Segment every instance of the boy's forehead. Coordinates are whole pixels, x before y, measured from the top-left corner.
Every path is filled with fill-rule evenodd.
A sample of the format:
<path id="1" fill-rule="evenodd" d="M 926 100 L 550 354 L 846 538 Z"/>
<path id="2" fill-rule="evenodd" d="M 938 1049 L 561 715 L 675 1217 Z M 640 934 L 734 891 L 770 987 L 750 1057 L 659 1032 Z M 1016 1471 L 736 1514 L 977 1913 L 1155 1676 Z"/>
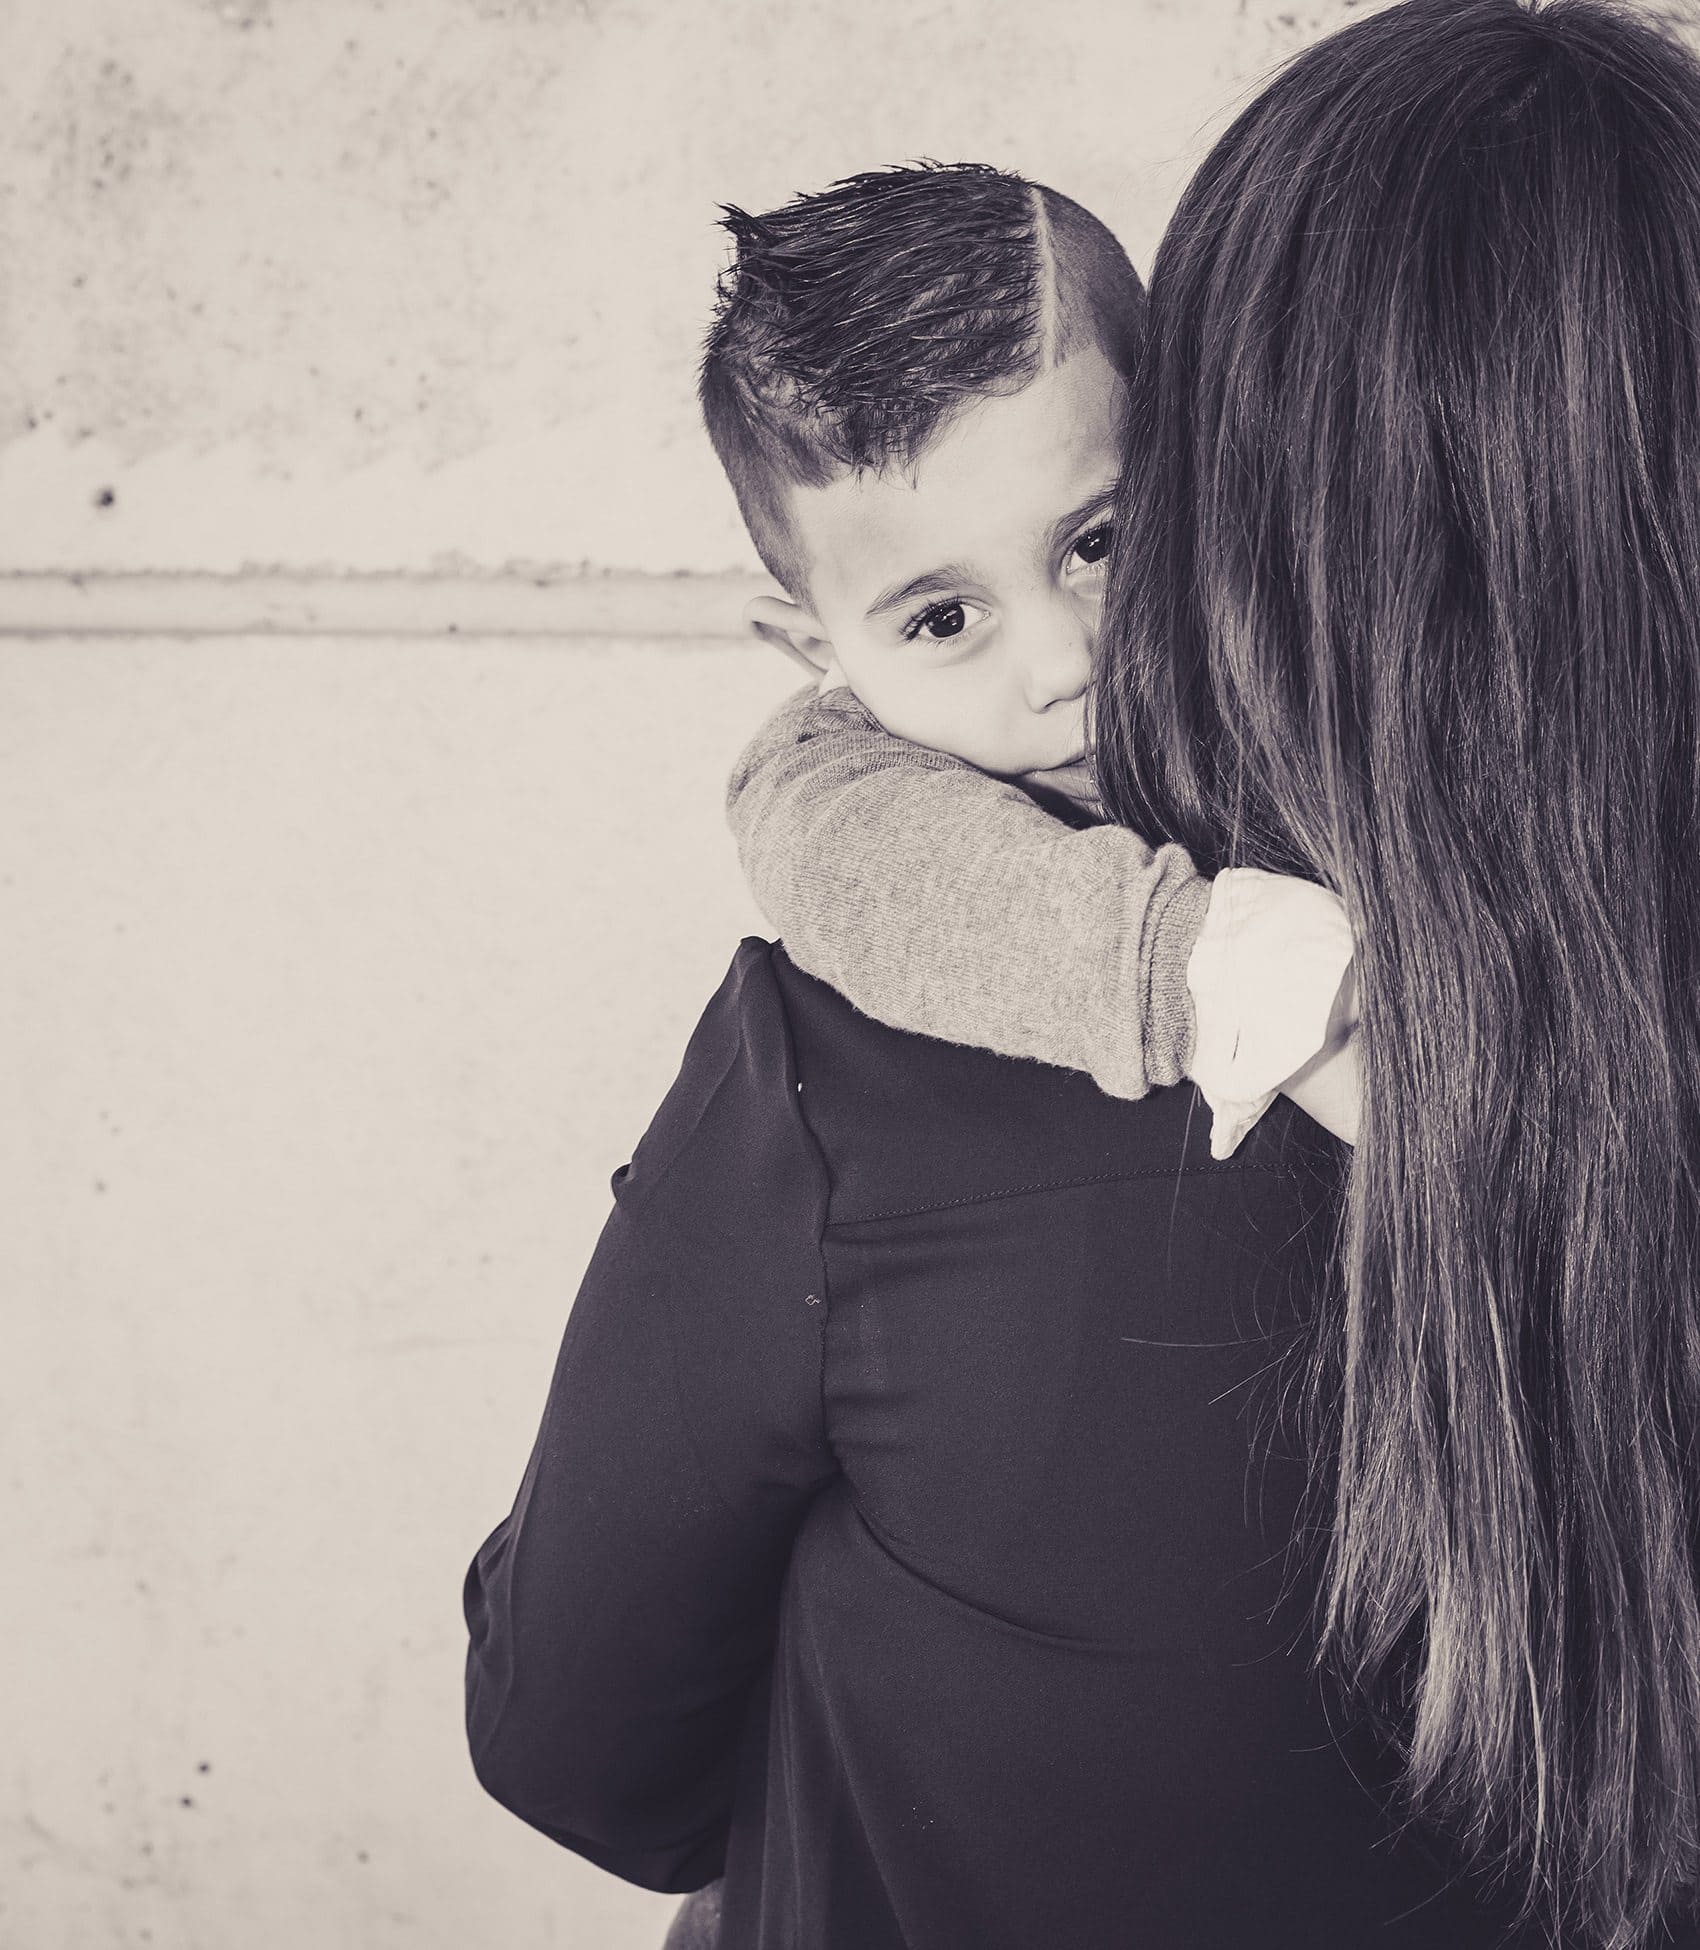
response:
<path id="1" fill-rule="evenodd" d="M 1124 392 L 1120 377 L 1098 348 L 1090 345 L 1038 376 L 1017 392 L 972 399 L 947 420 L 917 460 L 905 467 L 842 475 L 824 487 L 792 489 L 791 516 L 810 567 L 810 584 L 819 600 L 864 603 L 896 577 L 919 576 L 947 564 L 990 575 L 1012 551 L 1026 556 L 1064 518 L 1114 484 L 1120 466 Z"/>

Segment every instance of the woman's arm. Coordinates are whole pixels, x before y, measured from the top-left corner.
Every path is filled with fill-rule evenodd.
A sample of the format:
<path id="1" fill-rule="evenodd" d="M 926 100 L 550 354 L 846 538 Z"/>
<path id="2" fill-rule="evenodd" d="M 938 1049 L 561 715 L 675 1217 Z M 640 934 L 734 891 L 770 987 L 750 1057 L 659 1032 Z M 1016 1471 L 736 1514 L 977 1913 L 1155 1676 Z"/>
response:
<path id="1" fill-rule="evenodd" d="M 629 1166 L 615 1176 L 616 1202 L 569 1318 L 542 1425 L 512 1512 L 480 1550 L 467 1578 L 467 1722 L 475 1770 L 492 1796 L 556 1841 L 626 1879 L 654 1889 L 692 1890 L 722 1871 L 736 1754 L 751 1700 L 770 1659 L 790 1545 L 815 1491 L 835 1470 L 822 1425 L 820 1379 L 826 1170 L 801 1118 L 788 1034 L 765 943 L 746 943 L 695 1033 L 680 1076 Z"/>

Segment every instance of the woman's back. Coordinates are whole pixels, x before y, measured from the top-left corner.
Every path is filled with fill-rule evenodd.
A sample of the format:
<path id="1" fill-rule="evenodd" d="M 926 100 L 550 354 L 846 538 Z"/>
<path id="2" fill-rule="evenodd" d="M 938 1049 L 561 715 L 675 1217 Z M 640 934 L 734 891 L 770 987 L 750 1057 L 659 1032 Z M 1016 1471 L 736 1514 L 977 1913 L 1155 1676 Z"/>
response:
<path id="1" fill-rule="evenodd" d="M 702 1021 L 678 1084 L 635 1157 L 576 1308 L 527 1484 L 469 1580 L 473 1754 L 491 1791 L 555 1838 L 635 1881 L 685 1889 L 726 1868 L 724 1950 L 998 1950 L 998 1946 L 1485 1945 L 1516 1941 L 1414 1836 L 1398 1841 L 1371 1788 L 1384 1762 L 1361 1735 L 1337 1743 L 1308 1667 L 1315 1570 L 1287 1550 L 1307 1482 L 1291 1414 L 1303 1333 L 1333 1224 L 1331 1144 L 1295 1114 L 1275 1115 L 1231 1163 L 1213 1164 L 1190 1090 L 1117 1103 L 1082 1077 L 905 1035 L 872 1023 L 765 944 L 750 942 Z"/>
<path id="2" fill-rule="evenodd" d="M 1292 1410 L 1305 1329 L 1334 1222 L 1332 1145 L 1296 1114 L 1275 1115 L 1231 1163 L 1214 1164 L 1190 1089 L 1119 1103 L 1080 1077 L 882 1029 L 775 953 L 770 962 L 793 1040 L 802 1114 L 826 1164 L 823 1418 L 842 1476 L 813 1503 L 787 1581 L 766 1755 L 767 1820 L 735 1817 L 725 1943 L 886 1945 L 1487 1943 L 1507 1940 L 1474 1900 L 1443 1896 L 1437 1856 L 1392 1832 L 1360 1777 L 1377 1765 L 1365 1741 L 1337 1748 L 1309 1671 L 1307 1613 L 1316 1574 L 1288 1551 L 1306 1482 Z"/>

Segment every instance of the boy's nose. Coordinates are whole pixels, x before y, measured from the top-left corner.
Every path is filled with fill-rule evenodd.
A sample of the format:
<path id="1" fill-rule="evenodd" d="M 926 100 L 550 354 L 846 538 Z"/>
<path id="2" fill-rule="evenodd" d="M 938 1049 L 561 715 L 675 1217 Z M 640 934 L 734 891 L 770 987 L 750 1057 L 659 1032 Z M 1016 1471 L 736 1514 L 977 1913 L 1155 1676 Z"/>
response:
<path id="1" fill-rule="evenodd" d="M 1078 699 L 1089 685 L 1092 665 L 1092 630 L 1072 608 L 1053 621 L 1052 628 L 1044 641 L 1036 646 L 1026 665 L 1026 697 L 1029 708 L 1037 712 Z"/>

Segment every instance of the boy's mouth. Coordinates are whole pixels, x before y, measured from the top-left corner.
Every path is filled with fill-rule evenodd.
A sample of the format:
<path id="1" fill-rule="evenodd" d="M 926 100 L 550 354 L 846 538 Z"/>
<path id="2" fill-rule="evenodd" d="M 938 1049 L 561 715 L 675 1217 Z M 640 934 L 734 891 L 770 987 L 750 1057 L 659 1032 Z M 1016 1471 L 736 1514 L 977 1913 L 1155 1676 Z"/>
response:
<path id="1" fill-rule="evenodd" d="M 1054 784 L 1079 776 L 1089 781 L 1092 776 L 1092 763 L 1090 754 L 1084 752 L 1055 766 L 1035 769 L 1023 775 L 1028 778 Z"/>
<path id="2" fill-rule="evenodd" d="M 1018 782 L 1025 787 L 1038 787 L 1046 791 L 1058 794 L 1085 810 L 1097 812 L 1100 808 L 1092 762 L 1089 753 L 1058 766 L 1036 770 L 1021 775 Z"/>

